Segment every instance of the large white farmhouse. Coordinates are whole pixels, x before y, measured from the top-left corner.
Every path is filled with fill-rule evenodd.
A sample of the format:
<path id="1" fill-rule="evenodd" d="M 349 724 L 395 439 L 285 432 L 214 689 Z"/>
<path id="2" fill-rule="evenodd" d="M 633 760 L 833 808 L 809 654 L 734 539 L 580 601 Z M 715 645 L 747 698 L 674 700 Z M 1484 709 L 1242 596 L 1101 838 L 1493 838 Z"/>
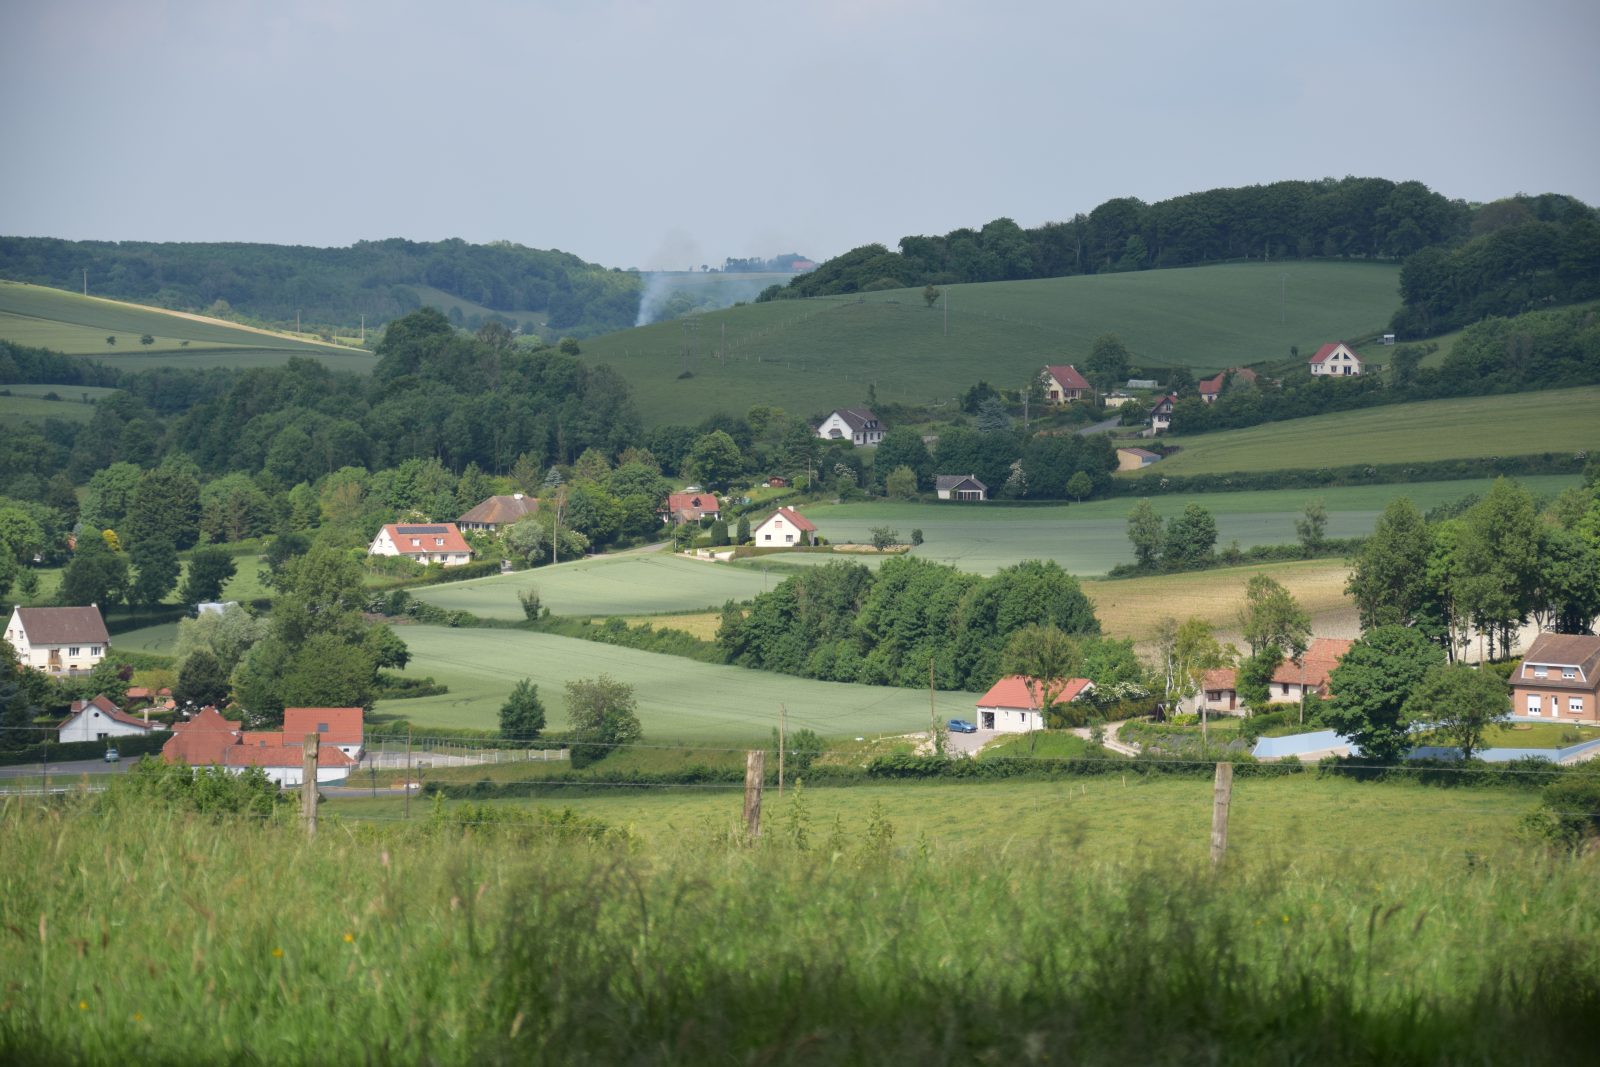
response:
<path id="1" fill-rule="evenodd" d="M 817 437 L 827 440 L 850 440 L 854 446 L 875 445 L 882 441 L 885 431 L 877 417 L 870 411 L 864 408 L 835 409 L 817 428 Z"/>
<path id="2" fill-rule="evenodd" d="M 369 555 L 404 556 L 424 565 L 439 564 L 447 567 L 468 564 L 471 560 L 473 552 L 454 523 L 434 523 L 430 524 L 388 524 L 381 529 L 369 547 Z"/>
<path id="3" fill-rule="evenodd" d="M 1364 364 L 1361 358 L 1343 342 L 1322 345 L 1317 352 L 1309 361 L 1310 372 L 1314 376 L 1359 376 L 1362 372 Z"/>
<path id="4" fill-rule="evenodd" d="M 109 652 L 109 636 L 98 606 L 84 607 L 29 608 L 17 607 L 7 625 L 5 638 L 17 652 L 20 664 L 52 675 L 73 676 L 89 673 Z"/>

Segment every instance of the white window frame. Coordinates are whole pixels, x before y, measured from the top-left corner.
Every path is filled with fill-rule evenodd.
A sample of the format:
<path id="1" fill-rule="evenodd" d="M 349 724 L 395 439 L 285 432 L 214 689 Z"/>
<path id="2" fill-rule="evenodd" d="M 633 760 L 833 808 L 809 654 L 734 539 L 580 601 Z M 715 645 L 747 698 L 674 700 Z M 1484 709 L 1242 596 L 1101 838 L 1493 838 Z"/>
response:
<path id="1" fill-rule="evenodd" d="M 1568 697 L 1568 711 L 1569 715 L 1582 715 L 1585 709 L 1583 697 Z"/>
<path id="2" fill-rule="evenodd" d="M 1526 713 L 1535 716 L 1542 716 L 1542 694 L 1528 694 L 1526 700 Z"/>

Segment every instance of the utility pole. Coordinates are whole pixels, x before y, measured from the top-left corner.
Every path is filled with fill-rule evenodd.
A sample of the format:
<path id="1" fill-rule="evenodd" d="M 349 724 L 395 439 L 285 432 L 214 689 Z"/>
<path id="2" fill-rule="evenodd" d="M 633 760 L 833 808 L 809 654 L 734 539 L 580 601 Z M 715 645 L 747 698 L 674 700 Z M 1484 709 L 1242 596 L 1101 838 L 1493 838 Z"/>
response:
<path id="1" fill-rule="evenodd" d="M 317 769 L 320 737 L 314 732 L 305 735 L 303 745 L 302 814 L 305 822 L 308 839 L 316 836 L 318 796 L 317 781 Z"/>
<path id="2" fill-rule="evenodd" d="M 296 332 L 298 335 L 301 331 L 301 309 L 297 308 L 296 321 Z"/>
<path id="3" fill-rule="evenodd" d="M 930 722 L 930 738 L 935 750 L 935 754 L 939 754 L 940 749 L 938 731 L 939 727 L 937 718 L 934 682 L 935 674 L 935 664 L 934 657 L 930 653 L 929 670 Z"/>
<path id="4" fill-rule="evenodd" d="M 364 316 L 364 312 L 360 317 L 360 343 L 364 346 L 365 337 Z"/>
<path id="5" fill-rule="evenodd" d="M 83 268 L 83 295 L 87 297 L 87 269 Z"/>
<path id="6" fill-rule="evenodd" d="M 784 794 L 785 774 L 786 722 L 786 705 L 780 703 L 780 721 L 778 755 L 778 788 L 780 797 Z"/>

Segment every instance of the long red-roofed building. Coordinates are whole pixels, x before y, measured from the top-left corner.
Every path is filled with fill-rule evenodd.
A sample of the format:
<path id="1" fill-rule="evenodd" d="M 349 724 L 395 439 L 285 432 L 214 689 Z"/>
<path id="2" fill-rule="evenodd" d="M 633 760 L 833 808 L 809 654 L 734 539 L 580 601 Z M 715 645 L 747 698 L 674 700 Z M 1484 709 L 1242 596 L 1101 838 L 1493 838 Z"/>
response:
<path id="1" fill-rule="evenodd" d="M 243 731 L 241 722 L 226 719 L 213 707 L 207 706 L 186 723 L 175 724 L 173 734 L 161 751 L 166 762 L 183 762 L 192 767 L 215 766 L 237 773 L 251 767 L 260 767 L 271 780 L 284 787 L 298 787 L 303 781 L 304 748 L 303 739 L 306 733 L 328 734 L 316 727 L 323 722 L 333 725 L 328 712 L 342 712 L 361 709 L 292 709 L 299 712 L 321 713 L 323 717 L 292 739 L 283 731 Z M 337 740 L 319 743 L 317 754 L 317 780 L 319 784 L 345 780 L 358 760 L 343 750 Z"/>

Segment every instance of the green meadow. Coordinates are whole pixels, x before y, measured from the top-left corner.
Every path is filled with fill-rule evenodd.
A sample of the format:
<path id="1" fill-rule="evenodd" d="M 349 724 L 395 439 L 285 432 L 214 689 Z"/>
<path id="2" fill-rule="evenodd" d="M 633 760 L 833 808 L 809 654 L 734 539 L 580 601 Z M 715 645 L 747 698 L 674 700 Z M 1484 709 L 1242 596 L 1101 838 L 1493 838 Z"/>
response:
<path id="1" fill-rule="evenodd" d="M 39 396 L 12 395 L 0 397 L 0 427 L 15 426 L 24 423 L 39 423 L 49 419 L 62 419 L 77 422 L 86 422 L 92 417 L 94 410 L 92 406 L 75 397 L 70 399 L 64 395 L 59 400 L 49 400 Z"/>
<path id="2" fill-rule="evenodd" d="M 1190 437 L 1164 436 L 1163 443 L 1182 447 L 1182 451 L 1142 470 L 1119 477 L 1148 479 L 1168 476 L 1489 457 L 1545 453 L 1567 453 L 1600 449 L 1600 385 L 1499 396 L 1443 399 L 1315 416 Z"/>
<path id="3" fill-rule="evenodd" d="M 816 681 L 634 650 L 585 640 L 513 630 L 408 626 L 399 629 L 412 654 L 406 676 L 429 676 L 451 688 L 447 695 L 377 702 L 376 716 L 404 718 L 419 726 L 498 728 L 498 710 L 516 683 L 526 677 L 537 685 L 553 731 L 567 728 L 563 688 L 566 682 L 605 674 L 636 687 L 639 715 L 647 742 L 761 741 L 777 725 L 781 706 L 786 706 L 790 729 L 810 728 L 826 738 L 925 730 L 931 713 L 928 693 L 916 690 Z M 973 709 L 976 693 L 939 692 L 935 704 L 940 719 L 963 716 Z"/>
<path id="4" fill-rule="evenodd" d="M 746 600 L 762 591 L 767 584 L 759 573 L 676 556 L 668 552 L 638 552 L 596 557 L 509 574 L 414 589 L 415 598 L 451 610 L 466 610 L 484 618 L 521 619 L 524 613 L 517 595 L 530 588 L 538 589 L 543 605 L 556 615 L 627 616 L 691 611 L 719 607 L 728 600 Z"/>
<path id="5" fill-rule="evenodd" d="M 370 353 L 211 319 L 37 286 L 0 281 L 0 338 L 22 345 L 93 358 L 109 365 L 132 370 L 160 367 L 268 366 L 281 364 L 294 356 L 314 358 L 336 369 L 369 371 L 374 359 Z M 140 344 L 141 336 L 148 334 L 154 339 L 150 345 Z"/>
<path id="6" fill-rule="evenodd" d="M 1288 359 L 1292 345 L 1307 353 L 1328 340 L 1378 333 L 1398 305 L 1398 269 L 1391 265 L 1344 263 L 1245 264 L 942 287 L 950 306 L 926 307 L 920 289 L 754 304 L 616 333 L 583 341 L 584 358 L 612 365 L 634 385 L 635 399 L 647 423 L 693 423 L 715 411 L 743 412 L 753 405 L 769 403 L 805 417 L 864 400 L 870 383 L 882 400 L 917 404 L 946 403 L 981 378 L 1010 389 L 1028 382 L 1046 362 L 1084 362 L 1095 336 L 1117 332 L 1139 364 L 1158 367 L 1181 364 L 1203 373 L 1239 364 Z"/>
<path id="7" fill-rule="evenodd" d="M 874 502 L 811 506 L 804 511 L 824 536 L 835 542 L 869 542 L 873 526 L 889 525 L 908 541 L 912 529 L 921 529 L 926 541 L 912 553 L 984 575 L 1026 558 L 1053 559 L 1076 575 L 1097 575 L 1133 559 L 1125 522 L 1135 498 L 1117 497 L 1075 504 L 1029 507 L 978 504 Z M 1424 510 L 1487 489 L 1489 481 L 1477 479 L 1374 486 L 1211 493 L 1196 496 L 1154 495 L 1151 502 L 1165 518 L 1179 514 L 1192 501 L 1213 512 L 1217 522 L 1219 549 L 1236 540 L 1243 549 L 1259 544 L 1295 543 L 1294 522 L 1309 500 L 1322 499 L 1328 511 L 1327 537 L 1366 536 L 1389 501 L 1404 495 Z M 1535 492 L 1554 493 L 1577 482 L 1569 476 L 1538 476 L 1518 480 Z"/>

